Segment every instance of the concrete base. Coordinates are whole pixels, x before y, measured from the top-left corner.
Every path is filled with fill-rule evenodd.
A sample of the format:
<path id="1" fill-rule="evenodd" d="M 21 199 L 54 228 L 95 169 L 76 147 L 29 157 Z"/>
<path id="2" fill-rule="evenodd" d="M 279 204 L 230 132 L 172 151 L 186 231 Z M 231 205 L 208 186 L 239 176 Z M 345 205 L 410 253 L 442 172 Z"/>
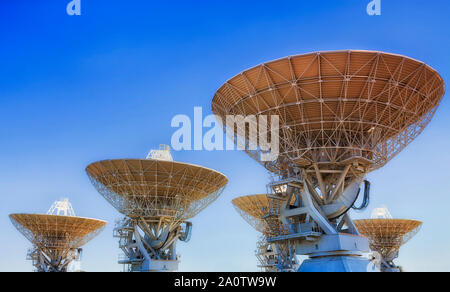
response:
<path id="1" fill-rule="evenodd" d="M 152 260 L 148 261 L 146 260 L 142 261 L 132 260 L 121 260 L 118 264 L 123 264 L 128 266 L 128 271 L 131 272 L 174 272 L 178 270 L 179 260 Z"/>
<path id="2" fill-rule="evenodd" d="M 378 272 L 377 268 L 367 259 L 363 257 L 343 256 L 335 256 L 333 257 L 329 257 L 308 259 L 303 262 L 298 271 L 299 272 Z"/>
<path id="3" fill-rule="evenodd" d="M 371 261 L 367 258 L 363 256 L 365 252 L 370 252 L 368 238 L 349 234 L 339 234 L 337 235 L 324 235 L 317 241 L 309 241 L 300 242 L 296 247 L 296 253 L 300 255 L 308 255 L 309 259 L 305 260 L 299 268 L 298 272 L 379 272 L 379 268 Z"/>
<path id="4" fill-rule="evenodd" d="M 153 259 L 148 262 L 146 261 L 145 260 L 143 266 L 142 264 L 141 272 L 173 272 L 178 270 L 179 261 L 175 260 L 153 260 Z"/>

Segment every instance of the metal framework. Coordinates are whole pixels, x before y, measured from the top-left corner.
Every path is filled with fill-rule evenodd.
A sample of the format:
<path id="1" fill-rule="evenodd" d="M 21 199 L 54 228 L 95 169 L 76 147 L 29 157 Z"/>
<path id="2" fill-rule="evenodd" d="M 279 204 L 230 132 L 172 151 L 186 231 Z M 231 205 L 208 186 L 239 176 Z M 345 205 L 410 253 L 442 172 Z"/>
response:
<path id="1" fill-rule="evenodd" d="M 236 210 L 241 216 L 247 222 L 258 231 L 263 233 L 257 244 L 256 256 L 259 262 L 259 267 L 264 271 L 269 272 L 282 271 L 280 272 L 294 271 L 298 268 L 298 264 L 293 247 L 289 242 L 283 242 L 271 243 L 267 242 L 267 237 L 282 233 L 284 228 L 281 221 L 276 217 L 268 215 L 273 204 L 266 194 L 245 196 L 234 199 L 232 202 Z"/>
<path id="2" fill-rule="evenodd" d="M 262 64 L 235 76 L 218 89 L 212 101 L 212 111 L 224 122 L 228 116 L 262 116 L 278 115 L 280 123 L 279 128 L 274 128 L 269 122 L 266 128 L 250 119 L 244 123 L 233 125 L 224 125 L 224 129 L 240 145 L 255 145 L 249 129 L 257 127 L 260 136 L 276 137 L 274 130 L 278 130 L 280 155 L 273 161 L 262 161 L 261 156 L 269 151 L 261 148 L 254 150 L 246 148 L 246 152 L 277 177 L 268 185 L 269 195 L 274 203 L 268 215 L 277 217 L 286 228 L 286 232 L 267 238 L 270 243 L 288 241 L 296 243 L 296 253 L 310 256 L 311 260 L 305 261 L 300 270 L 341 270 L 346 267 L 353 271 L 365 271 L 367 263 L 355 258 L 370 249 L 367 240 L 361 237 L 347 213 L 358 197 L 361 184 L 368 173 L 383 166 L 418 136 L 432 119 L 445 92 L 444 80 L 435 70 L 423 63 L 403 56 L 380 52 L 364 51 L 332 51 L 293 56 Z M 328 264 L 324 265 L 324 257 L 328 258 Z"/>
<path id="3" fill-rule="evenodd" d="M 255 252 L 255 255 L 258 261 L 258 267 L 261 272 L 278 272 L 278 256 L 276 250 L 269 244 L 264 236 L 261 236 L 257 242 L 257 248 Z"/>
<path id="4" fill-rule="evenodd" d="M 399 249 L 418 233 L 422 225 L 422 222 L 414 220 L 410 220 L 386 218 L 387 219 L 378 219 L 356 220 L 354 222 L 361 234 L 369 239 L 371 250 L 381 254 L 381 270 L 389 272 L 400 271 L 400 267 L 396 266 L 393 261 L 398 257 Z"/>
<path id="5" fill-rule="evenodd" d="M 257 248 L 255 254 L 259 263 L 258 268 L 263 272 L 295 272 L 298 268 L 298 262 L 292 247 L 287 241 L 285 244 L 278 244 L 268 243 L 266 236 L 261 236 L 257 242 Z"/>
<path id="6" fill-rule="evenodd" d="M 267 223 L 263 218 L 265 214 L 267 214 L 270 207 L 270 202 L 268 196 L 264 194 L 257 195 L 245 196 L 234 199 L 232 202 L 236 210 L 246 222 L 247 222 L 255 229 L 263 234 L 267 234 L 269 231 L 269 227 Z"/>
<path id="7" fill-rule="evenodd" d="M 96 236 L 104 229 L 106 222 L 101 220 L 70 216 L 30 214 L 11 214 L 10 218 L 14 226 L 33 244 L 33 248 L 28 251 L 28 259 L 32 260 L 33 266 L 40 272 L 64 272 L 68 271 L 69 264 L 73 261 L 79 259 L 81 248 L 84 245 Z M 68 203 L 69 209 L 73 211 L 68 201 L 59 201 Z"/>
<path id="8" fill-rule="evenodd" d="M 403 56 L 378 52 L 348 51 L 322 52 L 293 56 L 263 64 L 243 72 L 226 82 L 215 94 L 212 105 L 212 111 L 224 121 L 227 115 L 278 115 L 280 119 L 280 148 L 281 154 L 278 160 L 262 164 L 272 172 L 286 172 L 294 165 L 302 168 L 307 167 L 314 171 L 313 164 L 348 164 L 348 161 L 357 160 L 372 170 L 384 165 L 420 134 L 432 118 L 445 91 L 443 79 L 435 70 L 423 63 Z M 250 152 L 253 157 L 260 157 Z"/>
<path id="9" fill-rule="evenodd" d="M 56 215 L 69 216 L 76 217 L 75 213 L 71 204 L 67 198 L 65 198 L 59 201 L 55 201 L 50 208 L 47 213 L 49 215 Z"/>
<path id="10" fill-rule="evenodd" d="M 89 165 L 86 170 L 91 181 L 100 194 L 121 213 L 126 216 L 116 227 L 114 235 L 119 238 L 120 246 L 126 257 L 118 262 L 129 265 L 131 271 L 172 271 L 178 268 L 178 260 L 175 247 L 178 240 L 185 241 L 189 240 L 192 224 L 186 221 L 192 218 L 219 197 L 228 182 L 227 178 L 219 172 L 199 166 L 171 161 L 170 153 L 153 152 L 148 159 L 126 159 L 101 161 Z M 167 147 L 160 151 L 168 151 Z"/>

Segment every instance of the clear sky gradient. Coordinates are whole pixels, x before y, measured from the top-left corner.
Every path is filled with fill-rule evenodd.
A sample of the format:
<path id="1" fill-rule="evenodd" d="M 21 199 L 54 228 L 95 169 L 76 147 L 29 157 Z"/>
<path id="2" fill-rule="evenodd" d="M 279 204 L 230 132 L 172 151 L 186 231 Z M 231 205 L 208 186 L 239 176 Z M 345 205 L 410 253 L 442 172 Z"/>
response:
<path id="1" fill-rule="evenodd" d="M 368 17 L 365 8 L 370 0 L 222 1 L 158 1 L 140 0 L 128 1 L 82 0 L 82 16 L 67 16 L 65 7 L 70 0 L 14 1 L 0 2 L 0 173 L 0 271 L 31 271 L 31 264 L 25 259 L 30 243 L 9 223 L 8 214 L 19 212 L 45 213 L 55 199 L 69 197 L 78 215 L 103 219 L 110 222 L 104 232 L 86 246 L 82 266 L 86 271 L 120 271 L 118 241 L 112 237 L 113 222 L 121 216 L 91 186 L 84 169 L 92 161 L 116 158 L 144 158 L 149 150 L 162 143 L 169 144 L 173 130 L 169 125 L 175 114 L 193 115 L 194 106 L 202 106 L 205 114 L 210 114 L 210 104 L 215 91 L 223 82 L 247 68 L 272 59 L 319 50 L 354 49 L 380 50 L 409 56 L 430 64 L 448 81 L 450 76 L 450 1 L 382 0 L 382 16 Z M 408 271 L 450 271 L 450 234 L 449 230 L 450 180 L 450 102 L 445 97 L 435 117 L 422 135 L 385 167 L 369 176 L 372 186 L 371 204 L 367 212 L 351 214 L 355 218 L 369 217 L 373 208 L 386 205 L 395 217 L 424 220 L 424 226 L 420 233 L 402 249 L 398 262 Z M 180 271 L 256 271 L 255 247 L 258 234 L 232 209 L 231 200 L 238 196 L 265 192 L 268 175 L 262 167 L 241 152 L 205 152 L 172 152 L 176 160 L 193 163 L 213 168 L 227 175 L 230 182 L 222 196 L 193 220 L 194 228 L 191 242 L 178 244 L 181 257 Z"/>

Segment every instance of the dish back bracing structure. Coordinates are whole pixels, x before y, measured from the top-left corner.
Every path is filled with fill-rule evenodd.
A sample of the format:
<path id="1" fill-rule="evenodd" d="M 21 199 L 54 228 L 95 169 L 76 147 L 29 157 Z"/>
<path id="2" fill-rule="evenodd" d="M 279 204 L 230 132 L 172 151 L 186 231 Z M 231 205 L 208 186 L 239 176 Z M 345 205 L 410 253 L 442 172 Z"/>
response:
<path id="1" fill-rule="evenodd" d="M 178 258 L 176 254 L 176 241 L 189 241 L 192 224 L 186 221 L 192 218 L 214 201 L 222 192 L 228 181 L 224 175 L 214 170 L 194 165 L 172 161 L 168 147 L 150 152 L 148 159 L 129 159 L 109 160 L 93 163 L 87 167 L 87 172 L 93 184 L 103 197 L 125 216 L 115 230 L 115 234 L 120 240 L 120 246 L 125 254 L 125 258 L 119 262 L 129 265 L 131 271 L 172 271 L 178 268 Z"/>
<path id="2" fill-rule="evenodd" d="M 381 270 L 389 272 L 401 270 L 393 263 L 394 259 L 398 257 L 399 249 L 418 233 L 422 225 L 422 222 L 414 220 L 410 220 L 386 218 L 387 219 L 377 219 L 355 220 L 354 222 L 361 234 L 369 239 L 371 250 L 380 254 L 381 258 Z"/>
<path id="3" fill-rule="evenodd" d="M 263 194 L 259 195 L 244 196 L 234 199 L 232 202 L 238 213 L 253 227 L 262 234 L 261 238 L 258 240 L 257 245 L 256 256 L 260 264 L 259 266 L 262 270 L 267 272 L 286 271 L 292 271 L 296 270 L 297 264 L 297 260 L 289 242 L 284 243 L 280 242 L 277 244 L 271 244 L 267 242 L 267 238 L 275 234 L 282 232 L 283 226 L 280 220 L 275 216 L 270 216 L 271 202 L 267 195 Z"/>
<path id="4" fill-rule="evenodd" d="M 33 244 L 33 248 L 29 251 L 28 258 L 32 260 L 34 267 L 40 272 L 67 272 L 70 263 L 79 258 L 81 251 L 81 247 L 95 237 L 104 229 L 106 222 L 101 220 L 77 217 L 72 213 L 68 216 L 45 214 L 46 215 L 37 214 L 11 214 L 10 218 L 14 226 Z M 60 201 L 64 203 L 69 201 Z M 72 208 L 69 202 L 70 209 Z"/>
<path id="5" fill-rule="evenodd" d="M 423 63 L 403 56 L 380 52 L 364 51 L 332 51 L 293 56 L 266 63 L 247 70 L 232 78 L 217 90 L 212 103 L 212 110 L 224 124 L 225 131 L 234 138 L 237 145 L 246 145 L 246 152 L 277 177 L 269 185 L 272 199 L 277 200 L 279 208 L 274 211 L 289 231 L 288 235 L 273 236 L 269 241 L 291 240 L 297 244 L 297 254 L 309 255 L 311 259 L 304 262 L 300 271 L 324 270 L 318 266 L 331 270 L 364 270 L 366 264 L 356 256 L 369 249 L 367 240 L 361 237 L 347 213 L 358 198 L 361 184 L 368 173 L 383 166 L 417 137 L 431 120 L 445 92 L 444 81 L 435 70 Z M 266 161 L 271 156 L 267 145 L 258 144 L 254 134 L 278 141 L 279 154 Z M 246 117 L 229 124 L 228 117 Z M 321 235 L 314 239 L 318 229 Z"/>

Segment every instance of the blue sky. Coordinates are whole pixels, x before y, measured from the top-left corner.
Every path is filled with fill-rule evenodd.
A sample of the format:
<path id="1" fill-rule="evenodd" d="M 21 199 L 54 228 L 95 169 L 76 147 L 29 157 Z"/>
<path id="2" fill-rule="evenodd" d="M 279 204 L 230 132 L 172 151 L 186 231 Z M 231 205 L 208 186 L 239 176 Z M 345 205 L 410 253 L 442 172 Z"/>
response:
<path id="1" fill-rule="evenodd" d="M 112 236 L 114 221 L 121 217 L 92 187 L 84 171 L 88 164 L 97 160 L 115 158 L 144 158 L 148 151 L 162 143 L 169 144 L 173 130 L 170 126 L 171 118 L 178 113 L 193 116 L 193 106 L 202 106 L 205 114 L 210 113 L 210 103 L 216 89 L 229 78 L 247 68 L 276 58 L 319 50 L 352 49 L 378 50 L 407 55 L 425 62 L 438 70 L 447 82 L 450 72 L 450 17 L 450 2 L 442 0 L 428 1 L 382 0 L 382 16 L 370 17 L 364 12 L 369 0 L 225 1 L 126 1 L 82 0 L 82 16 L 68 16 L 64 10 L 69 0 L 26 1 L 1 1 L 0 40 L 0 271 L 31 271 L 31 264 L 24 259 L 29 243 L 14 228 L 6 215 L 17 212 L 45 212 L 54 200 L 65 197 L 70 199 L 78 215 L 105 219 L 110 223 L 103 233 L 86 246 L 82 267 L 88 271 L 120 271 L 117 258 L 120 253 L 117 241 Z M 435 117 L 422 135 L 385 167 L 368 176 L 372 183 L 372 200 L 368 212 L 352 214 L 354 218 L 368 217 L 373 208 L 386 205 L 395 217 L 424 220 L 423 230 L 402 250 L 398 262 L 410 271 L 450 271 L 450 238 L 448 206 L 450 202 L 449 101 L 445 97 Z M 258 234 L 234 211 L 230 201 L 237 196 L 264 192 L 268 177 L 264 169 L 242 152 L 175 152 L 174 159 L 214 168 L 226 174 L 231 181 L 222 196 L 211 206 L 195 218 L 192 240 L 188 244 L 180 243 L 181 271 L 256 271 L 255 245 Z"/>

